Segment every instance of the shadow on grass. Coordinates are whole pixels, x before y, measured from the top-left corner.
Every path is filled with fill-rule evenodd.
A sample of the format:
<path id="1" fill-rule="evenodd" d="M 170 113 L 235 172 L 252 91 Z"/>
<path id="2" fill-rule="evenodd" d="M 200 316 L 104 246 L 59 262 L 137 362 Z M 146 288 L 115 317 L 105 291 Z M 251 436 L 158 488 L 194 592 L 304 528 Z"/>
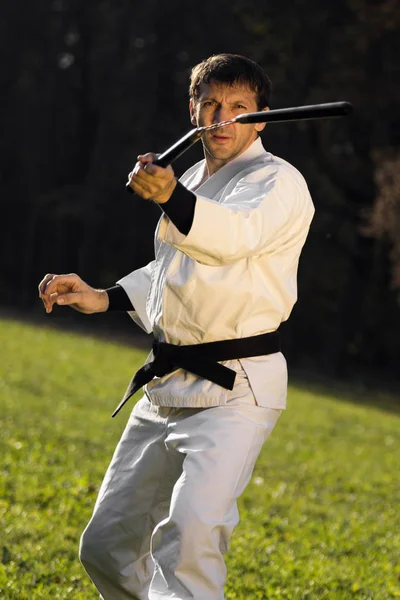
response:
<path id="1" fill-rule="evenodd" d="M 89 315 L 85 315 L 72 310 L 56 307 L 51 314 L 46 314 L 40 305 L 33 309 L 25 311 L 14 310 L 6 307 L 0 307 L 0 319 L 16 321 L 42 328 L 42 327 L 96 338 L 100 340 L 129 346 L 148 352 L 151 348 L 152 338 L 137 326 L 126 312 L 113 312 Z"/>
<path id="2" fill-rule="evenodd" d="M 328 396 L 337 401 L 349 402 L 358 405 L 362 405 L 392 413 L 400 414 L 400 384 L 395 381 L 380 381 L 365 374 L 362 378 L 351 380 L 343 380 L 327 376 L 327 375 L 301 371 L 294 368 L 289 371 L 289 384 L 305 392 L 311 392 L 315 394 Z"/>
<path id="3" fill-rule="evenodd" d="M 62 308 L 56 307 L 53 313 L 47 316 L 40 306 L 36 306 L 32 311 L 21 311 L 0 307 L 0 318 L 7 320 L 16 320 L 40 327 L 45 327 L 57 330 L 72 332 L 136 348 L 148 352 L 151 348 L 152 336 L 144 333 L 131 319 L 126 313 L 115 312 L 90 315 L 83 315 L 73 311 L 66 311 Z M 321 395 L 329 396 L 338 401 L 350 402 L 359 405 L 369 406 L 392 413 L 400 414 L 400 382 L 371 376 L 371 373 L 361 373 L 351 380 L 338 379 L 324 374 L 314 369 L 302 370 L 291 367 L 289 361 L 289 383 L 303 391 Z"/>

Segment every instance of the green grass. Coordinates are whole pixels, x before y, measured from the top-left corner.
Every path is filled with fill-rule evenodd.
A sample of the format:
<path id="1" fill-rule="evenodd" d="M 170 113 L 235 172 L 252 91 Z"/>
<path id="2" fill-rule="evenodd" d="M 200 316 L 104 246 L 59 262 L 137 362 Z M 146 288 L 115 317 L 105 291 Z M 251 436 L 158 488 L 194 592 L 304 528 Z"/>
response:
<path id="1" fill-rule="evenodd" d="M 385 398 L 364 398 L 341 393 L 340 400 L 327 391 L 292 388 L 289 394 L 289 409 L 283 416 L 259 460 L 251 483 L 240 502 L 242 520 L 235 532 L 228 558 L 227 600 L 308 599 L 373 599 L 400 598 L 400 491 L 399 412 L 383 410 Z M 0 387 L 0 452 L 1 460 L 0 503 L 0 598 L 17 600 L 70 599 L 95 600 L 98 595 L 80 565 L 77 556 L 79 536 L 90 516 L 98 488 L 128 414 L 127 409 L 115 419 L 109 418 L 132 373 L 142 362 L 145 354 L 123 346 L 10 321 L 0 321 L 1 372 Z"/>

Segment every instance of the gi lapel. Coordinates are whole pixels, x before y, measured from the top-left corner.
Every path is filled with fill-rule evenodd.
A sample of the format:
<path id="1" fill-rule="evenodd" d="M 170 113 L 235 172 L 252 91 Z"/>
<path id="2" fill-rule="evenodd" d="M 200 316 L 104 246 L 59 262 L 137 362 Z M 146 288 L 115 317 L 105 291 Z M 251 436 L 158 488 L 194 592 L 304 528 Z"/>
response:
<path id="1" fill-rule="evenodd" d="M 206 167 L 205 160 L 198 163 L 183 176 L 181 180 L 184 185 L 197 194 L 214 200 L 219 202 L 224 190 L 231 180 L 248 167 L 258 159 L 269 156 L 263 146 L 259 137 L 245 152 L 222 167 L 215 173 L 205 181 L 201 183 L 204 178 L 204 171 Z"/>

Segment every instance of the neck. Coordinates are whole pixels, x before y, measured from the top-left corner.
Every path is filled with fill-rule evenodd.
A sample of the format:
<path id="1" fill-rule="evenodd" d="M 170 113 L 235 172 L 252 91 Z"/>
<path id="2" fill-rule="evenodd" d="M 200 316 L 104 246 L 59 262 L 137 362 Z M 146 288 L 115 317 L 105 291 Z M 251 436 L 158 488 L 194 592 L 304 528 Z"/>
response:
<path id="1" fill-rule="evenodd" d="M 215 159 L 216 158 L 212 157 L 206 153 L 205 152 L 206 168 L 207 174 L 207 178 L 212 176 L 215 173 L 222 167 L 229 162 L 231 161 L 229 160 Z"/>
<path id="2" fill-rule="evenodd" d="M 226 157 L 222 158 L 217 157 L 212 155 L 208 150 L 203 142 L 203 148 L 204 156 L 206 163 L 206 170 L 209 178 L 225 165 L 234 160 L 243 154 L 255 141 L 259 137 L 256 134 L 247 144 L 240 152 L 232 154 Z"/>

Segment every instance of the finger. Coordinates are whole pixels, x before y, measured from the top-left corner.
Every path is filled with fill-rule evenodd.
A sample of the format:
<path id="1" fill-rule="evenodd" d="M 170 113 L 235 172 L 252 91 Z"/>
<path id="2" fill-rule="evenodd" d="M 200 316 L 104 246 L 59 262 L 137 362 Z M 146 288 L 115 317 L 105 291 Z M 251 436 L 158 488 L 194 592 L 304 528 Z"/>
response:
<path id="1" fill-rule="evenodd" d="M 54 304 L 58 295 L 56 292 L 48 296 L 43 296 L 42 299 L 44 306 L 45 309 L 47 313 L 51 313 Z"/>
<path id="2" fill-rule="evenodd" d="M 135 173 L 135 172 L 133 169 L 128 175 L 128 180 L 126 185 L 129 185 L 130 184 Z"/>
<path id="3" fill-rule="evenodd" d="M 141 168 L 138 172 L 133 175 L 132 178 L 133 179 L 138 182 L 142 185 L 146 187 L 151 186 L 155 186 L 156 182 L 153 175 L 149 172 L 148 173 L 145 169 Z"/>
<path id="4" fill-rule="evenodd" d="M 151 162 L 145 164 L 143 169 L 144 173 L 145 174 L 149 174 L 158 178 L 163 178 L 163 176 L 162 171 L 166 170 L 154 164 Z"/>
<path id="5" fill-rule="evenodd" d="M 43 295 L 48 296 L 54 292 L 58 292 L 62 286 L 67 286 L 67 288 L 72 288 L 77 285 L 80 281 L 79 275 L 73 274 L 67 274 L 65 275 L 54 275 L 52 279 L 48 281 L 42 293 Z"/>
<path id="6" fill-rule="evenodd" d="M 171 181 L 175 178 L 174 172 L 171 166 L 163 167 L 156 165 L 152 163 L 147 163 L 144 167 L 142 172 L 146 174 L 148 173 L 157 178 L 162 180 Z"/>
<path id="7" fill-rule="evenodd" d="M 145 199 L 155 200 L 156 202 L 160 201 L 164 202 L 168 200 L 176 184 L 173 170 L 170 168 L 166 169 L 152 165 L 146 165 L 144 169 L 140 169 L 137 174 L 132 176 L 129 185 L 135 193 Z M 157 174 L 147 173 L 146 171 L 149 166 L 157 170 Z"/>
<path id="8" fill-rule="evenodd" d="M 42 298 L 43 306 L 44 308 L 47 313 L 51 312 L 51 307 L 48 303 L 47 299 Z"/>
<path id="9" fill-rule="evenodd" d="M 164 186 L 164 184 L 174 179 L 174 173 L 171 167 L 165 168 L 161 167 L 152 163 L 148 163 L 142 167 L 133 175 L 143 182 L 152 183 L 158 186 Z"/>
<path id="10" fill-rule="evenodd" d="M 158 193 L 160 185 L 160 181 L 151 174 L 146 172 L 141 166 L 131 177 L 129 181 L 130 186 L 136 191 L 137 186 L 149 193 Z"/>
<path id="11" fill-rule="evenodd" d="M 55 302 L 59 305 L 68 305 L 68 306 L 72 305 L 77 304 L 81 301 L 82 297 L 82 292 L 69 292 L 71 293 L 66 293 L 58 295 L 55 299 L 54 297 Z"/>
<path id="12" fill-rule="evenodd" d="M 152 185 L 151 187 L 139 181 L 135 178 L 132 178 L 130 182 L 129 181 L 129 186 L 136 194 L 145 199 L 151 199 L 152 196 L 154 192 L 152 190 Z"/>
<path id="13" fill-rule="evenodd" d="M 145 164 L 154 162 L 156 160 L 157 156 L 155 153 L 150 153 L 152 152 L 142 155 L 138 155 L 138 157 L 137 158 L 140 163 L 144 165 Z"/>
<path id="14" fill-rule="evenodd" d="M 51 303 L 49 302 L 49 298 L 45 293 L 48 283 L 52 281 L 52 279 L 56 276 L 53 274 L 47 274 L 39 286 L 39 297 L 42 299 L 44 307 L 46 311 L 47 312 L 51 312 Z"/>
<path id="15" fill-rule="evenodd" d="M 161 181 L 171 181 L 174 177 L 174 173 L 171 167 L 164 168 L 157 165 L 155 165 L 151 162 L 142 163 L 138 161 L 135 166 L 132 172 L 129 173 L 128 178 L 129 185 L 134 177 L 138 177 L 141 181 L 149 183 L 154 182 L 153 178 L 157 179 Z"/>
<path id="16" fill-rule="evenodd" d="M 51 313 L 53 309 L 54 304 L 60 305 L 71 306 L 77 305 L 81 301 L 82 297 L 82 292 L 72 292 L 68 293 L 60 294 L 56 293 L 52 293 L 49 297 L 45 308 L 47 313 Z"/>
<path id="17" fill-rule="evenodd" d="M 136 175 L 142 170 L 143 170 L 143 167 L 140 162 L 137 162 L 135 165 L 134 169 L 128 174 L 128 180 L 127 184 L 130 184 L 132 180 L 132 178 Z"/>
<path id="18" fill-rule="evenodd" d="M 49 280 L 50 281 L 54 276 L 54 274 L 50 273 L 48 274 L 45 275 L 45 276 L 39 284 L 38 289 L 39 293 L 39 297 L 43 292 Z"/>

